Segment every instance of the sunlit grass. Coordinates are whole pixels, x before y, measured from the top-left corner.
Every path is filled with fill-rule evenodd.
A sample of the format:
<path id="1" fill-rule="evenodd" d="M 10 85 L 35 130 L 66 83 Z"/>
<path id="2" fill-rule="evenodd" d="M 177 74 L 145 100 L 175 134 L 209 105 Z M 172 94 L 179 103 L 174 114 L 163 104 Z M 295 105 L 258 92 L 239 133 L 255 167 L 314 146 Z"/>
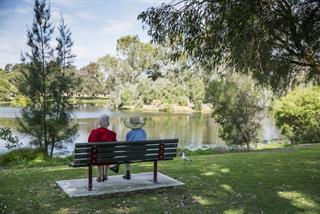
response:
<path id="1" fill-rule="evenodd" d="M 291 202 L 292 205 L 300 208 L 312 211 L 320 207 L 319 203 L 318 203 L 305 194 L 294 191 L 288 191 L 284 192 L 280 191 L 278 193 L 280 197 L 287 199 Z"/>
<path id="2" fill-rule="evenodd" d="M 76 198 L 70 198 L 57 187 L 56 181 L 61 180 L 84 178 L 87 174 L 87 168 L 70 168 L 66 165 L 50 167 L 14 168 L 0 169 L 0 211 L 7 213 L 237 213 L 320 213 L 320 146 L 315 146 L 291 150 L 276 150 L 259 152 L 215 154 L 209 155 L 195 155 L 191 157 L 193 161 L 185 163 L 179 157 L 172 161 L 164 161 L 159 163 L 159 171 L 185 183 L 184 187 L 140 192 L 107 196 Z M 152 171 L 152 163 L 141 163 L 132 165 L 132 173 Z M 124 172 L 122 165 L 120 175 Z"/>

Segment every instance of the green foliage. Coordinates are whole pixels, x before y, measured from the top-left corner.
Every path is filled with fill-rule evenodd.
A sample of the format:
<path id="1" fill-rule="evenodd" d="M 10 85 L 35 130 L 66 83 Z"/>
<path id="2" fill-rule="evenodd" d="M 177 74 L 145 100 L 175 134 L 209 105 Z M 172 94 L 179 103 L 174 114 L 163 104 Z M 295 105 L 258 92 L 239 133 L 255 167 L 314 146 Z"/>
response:
<path id="1" fill-rule="evenodd" d="M 51 37 L 54 31 L 54 27 L 50 21 L 50 9 L 44 0 L 35 0 L 34 7 L 34 16 L 32 28 L 27 31 L 28 44 L 30 51 L 23 60 L 23 69 L 21 70 L 23 77 L 19 83 L 19 91 L 27 100 L 27 105 L 21 109 L 22 118 L 18 119 L 21 132 L 30 135 L 32 139 L 31 143 L 41 150 L 47 156 L 49 147 L 51 147 L 50 156 L 52 156 L 55 147 L 61 147 L 62 143 L 70 141 L 77 131 L 77 126 L 72 121 L 71 115 L 72 107 L 69 101 L 70 96 L 77 82 L 70 71 L 73 57 L 71 50 L 73 43 L 71 39 L 71 33 L 64 23 L 62 18 L 59 27 L 59 34 L 57 38 L 56 59 L 53 58 L 53 50 L 50 45 Z"/>
<path id="2" fill-rule="evenodd" d="M 12 165 L 17 165 L 30 161 L 38 159 L 44 159 L 44 157 L 43 152 L 39 151 L 40 150 L 35 150 L 31 148 L 20 148 L 22 149 L 17 149 L 10 151 L 7 153 L 0 156 L 0 164 L 1 166 Z"/>
<path id="3" fill-rule="evenodd" d="M 50 158 L 43 154 L 44 153 L 40 150 L 36 150 L 31 148 L 19 148 L 21 149 L 16 149 L 4 154 L 0 155 L 0 166 L 3 167 L 15 167 L 13 168 L 19 167 L 23 168 L 27 167 L 44 166 L 48 166 L 65 165 L 69 163 L 72 159 L 72 155 L 64 158 L 54 157 L 56 158 Z"/>
<path id="4" fill-rule="evenodd" d="M 104 56 L 97 61 L 106 79 L 105 83 L 106 91 L 110 91 L 110 98 L 115 108 L 121 108 L 125 106 L 138 106 L 154 104 L 154 105 L 169 104 L 175 104 L 187 106 L 191 103 L 194 105 L 196 110 L 200 110 L 204 99 L 204 92 L 205 86 L 201 75 L 195 76 L 194 74 L 199 68 L 190 65 L 188 58 L 182 56 L 178 62 L 172 61 L 165 52 L 165 48 L 151 45 L 153 44 L 141 42 L 137 36 L 128 36 L 118 39 L 117 50 L 121 58 L 117 58 L 109 55 Z"/>
<path id="5" fill-rule="evenodd" d="M 254 79 L 265 85 L 271 85 L 275 92 L 279 92 L 278 88 L 285 89 L 290 88 L 300 80 L 311 80 L 320 83 L 320 60 L 319 56 L 320 50 L 319 41 L 320 27 L 319 23 L 320 15 L 320 1 L 295 1 L 279 0 L 265 1 L 261 0 L 255 1 L 249 1 L 237 0 L 233 1 L 211 0 L 196 1 L 192 0 L 175 0 L 157 7 L 152 7 L 141 13 L 138 17 L 143 22 L 154 42 L 165 44 L 169 43 L 176 53 L 182 53 L 187 52 L 195 61 L 199 61 L 210 71 L 218 65 L 226 65 L 244 73 L 252 73 Z M 234 71 L 230 68 L 229 72 Z"/>
<path id="6" fill-rule="evenodd" d="M 0 101 L 10 101 L 14 99 L 17 96 L 18 92 L 18 88 L 17 90 L 18 85 L 17 83 L 20 75 L 19 74 L 19 69 L 21 69 L 21 65 L 17 64 L 18 65 L 6 66 L 7 69 L 4 70 L 0 69 Z M 10 65 L 12 64 L 7 64 Z"/>
<path id="7" fill-rule="evenodd" d="M 73 56 L 71 50 L 73 43 L 71 39 L 71 33 L 62 19 L 58 27 L 59 35 L 57 39 L 56 58 L 53 62 L 50 55 L 45 58 L 47 67 L 44 69 L 47 73 L 34 69 L 35 64 L 24 63 L 14 65 L 10 64 L 6 65 L 6 69 L 0 72 L 3 83 L 0 87 L 0 100 L 11 101 L 11 104 L 25 106 L 30 102 L 31 91 L 37 90 L 42 92 L 31 96 L 37 96 L 43 93 L 44 85 L 47 87 L 46 92 L 50 93 L 45 99 L 49 101 L 52 98 L 52 103 L 56 103 L 59 108 L 72 110 L 72 107 L 69 102 L 71 95 L 74 99 L 90 99 L 94 100 L 98 98 L 109 99 L 114 108 L 141 107 L 144 105 L 169 106 L 176 105 L 189 106 L 200 112 L 204 99 L 205 82 L 208 77 L 204 76 L 201 68 L 198 64 L 191 62 L 189 58 L 185 55 L 179 57 L 177 61 L 172 61 L 171 57 L 172 53 L 167 47 L 157 46 L 150 43 L 141 42 L 137 36 L 126 36 L 122 37 L 117 40 L 117 56 L 107 55 L 98 59 L 97 62 L 90 63 L 77 71 L 72 64 Z M 39 103 L 44 101 L 34 99 L 33 103 Z M 47 81 L 43 82 L 43 76 L 47 77 Z M 30 81 L 34 79 L 32 83 L 28 84 L 26 80 Z M 13 88 L 9 94 L 8 88 Z M 21 90 L 17 91 L 18 85 Z M 51 102 L 46 102 L 49 106 Z"/>
<path id="8" fill-rule="evenodd" d="M 105 95 L 106 93 L 104 85 L 104 81 L 105 79 L 103 75 L 99 70 L 99 65 L 96 63 L 91 63 L 79 69 L 79 74 L 82 80 L 82 84 L 80 86 L 78 93 L 83 96 L 92 97 L 96 97 L 100 95 Z"/>
<path id="9" fill-rule="evenodd" d="M 249 77 L 245 77 L 237 75 L 228 77 L 224 80 L 213 80 L 208 87 L 207 95 L 213 106 L 213 116 L 216 122 L 220 124 L 219 136 L 229 144 L 232 145 L 239 145 L 241 146 L 246 145 L 249 150 L 251 143 L 257 143 L 259 139 L 259 132 L 261 128 L 260 122 L 263 115 L 264 106 L 261 93 L 255 86 L 253 81 Z"/>
<path id="10" fill-rule="evenodd" d="M 5 75 L 4 71 L 1 68 L 0 70 L 0 97 L 2 101 L 6 101 L 10 100 L 10 94 L 8 89 L 9 89 L 11 85 L 10 84 L 6 76 Z"/>
<path id="11" fill-rule="evenodd" d="M 275 102 L 273 107 L 274 117 L 276 121 L 276 125 L 281 129 L 282 133 L 290 139 L 292 143 L 315 143 L 320 142 L 320 86 L 310 86 L 305 88 L 300 87 L 296 88 L 290 92 L 285 96 Z"/>
<path id="12" fill-rule="evenodd" d="M 5 142 L 5 147 L 10 150 L 11 149 L 17 148 L 21 146 L 21 142 L 20 144 L 18 137 L 13 135 L 13 134 L 10 128 L 6 128 L 0 127 L 0 139 L 4 140 Z"/>

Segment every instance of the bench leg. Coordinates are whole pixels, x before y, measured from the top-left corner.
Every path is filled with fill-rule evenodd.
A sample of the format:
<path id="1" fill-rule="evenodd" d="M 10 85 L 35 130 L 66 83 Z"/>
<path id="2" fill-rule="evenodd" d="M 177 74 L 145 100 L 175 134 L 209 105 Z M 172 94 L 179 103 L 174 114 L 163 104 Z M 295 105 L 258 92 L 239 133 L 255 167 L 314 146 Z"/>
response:
<path id="1" fill-rule="evenodd" d="M 88 171 L 88 190 L 91 191 L 92 191 L 92 166 L 89 166 Z"/>
<path id="2" fill-rule="evenodd" d="M 160 183 L 158 182 L 157 173 L 157 161 L 154 161 L 153 176 L 152 182 L 156 183 Z"/>

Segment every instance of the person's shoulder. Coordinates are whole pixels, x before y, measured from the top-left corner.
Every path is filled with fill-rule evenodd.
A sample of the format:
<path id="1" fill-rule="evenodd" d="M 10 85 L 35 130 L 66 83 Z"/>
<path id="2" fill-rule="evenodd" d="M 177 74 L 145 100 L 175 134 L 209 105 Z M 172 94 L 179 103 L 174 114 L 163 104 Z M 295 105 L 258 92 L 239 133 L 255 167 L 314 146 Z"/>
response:
<path id="1" fill-rule="evenodd" d="M 141 128 L 139 130 L 140 132 L 144 132 L 145 133 L 146 132 L 145 129 Z"/>
<path id="2" fill-rule="evenodd" d="M 107 129 L 108 131 L 111 135 L 115 135 L 116 137 L 116 132 L 113 131 L 109 129 Z"/>
<path id="3" fill-rule="evenodd" d="M 111 133 L 115 135 L 116 135 L 116 132 L 115 132 L 111 130 L 109 130 L 110 132 Z"/>
<path id="4" fill-rule="evenodd" d="M 96 129 L 92 129 L 91 132 L 92 133 L 98 132 L 100 128 L 94 128 Z"/>
<path id="5" fill-rule="evenodd" d="M 132 130 L 129 130 L 126 134 L 127 137 L 133 134 L 134 133 L 134 129 L 130 129 Z"/>

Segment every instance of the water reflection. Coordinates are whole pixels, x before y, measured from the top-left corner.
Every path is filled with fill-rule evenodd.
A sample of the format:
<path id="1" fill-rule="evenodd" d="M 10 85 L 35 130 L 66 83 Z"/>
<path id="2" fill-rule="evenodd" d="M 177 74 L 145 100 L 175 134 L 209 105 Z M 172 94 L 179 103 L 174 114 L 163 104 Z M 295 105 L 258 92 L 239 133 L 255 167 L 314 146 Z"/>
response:
<path id="1" fill-rule="evenodd" d="M 185 114 L 163 113 L 138 113 L 114 111 L 99 107 L 86 106 L 74 111 L 74 116 L 79 125 L 79 129 L 77 135 L 72 142 L 86 142 L 90 131 L 94 128 L 98 127 L 98 117 L 105 113 L 111 115 L 111 123 L 109 128 L 116 132 L 118 141 L 124 140 L 126 134 L 129 129 L 123 125 L 123 120 L 133 115 L 139 115 L 145 119 L 145 129 L 149 139 L 170 138 L 179 138 L 179 147 L 187 147 L 191 149 L 196 149 L 205 145 L 222 144 L 223 142 L 218 136 L 218 130 L 217 125 L 209 115 L 197 114 Z M 0 107 L 0 123 L 2 127 L 10 127 L 16 135 L 20 138 L 25 147 L 27 146 L 29 141 L 28 137 L 23 135 L 17 131 L 17 123 L 15 116 L 19 116 L 19 108 L 5 107 Z M 279 137 L 279 133 L 271 121 L 267 119 L 263 121 L 263 129 L 264 127 L 263 138 L 266 140 Z M 68 144 L 63 151 L 71 152 L 74 147 L 73 144 Z M 5 152 L 4 141 L 0 142 L 0 152 Z"/>

